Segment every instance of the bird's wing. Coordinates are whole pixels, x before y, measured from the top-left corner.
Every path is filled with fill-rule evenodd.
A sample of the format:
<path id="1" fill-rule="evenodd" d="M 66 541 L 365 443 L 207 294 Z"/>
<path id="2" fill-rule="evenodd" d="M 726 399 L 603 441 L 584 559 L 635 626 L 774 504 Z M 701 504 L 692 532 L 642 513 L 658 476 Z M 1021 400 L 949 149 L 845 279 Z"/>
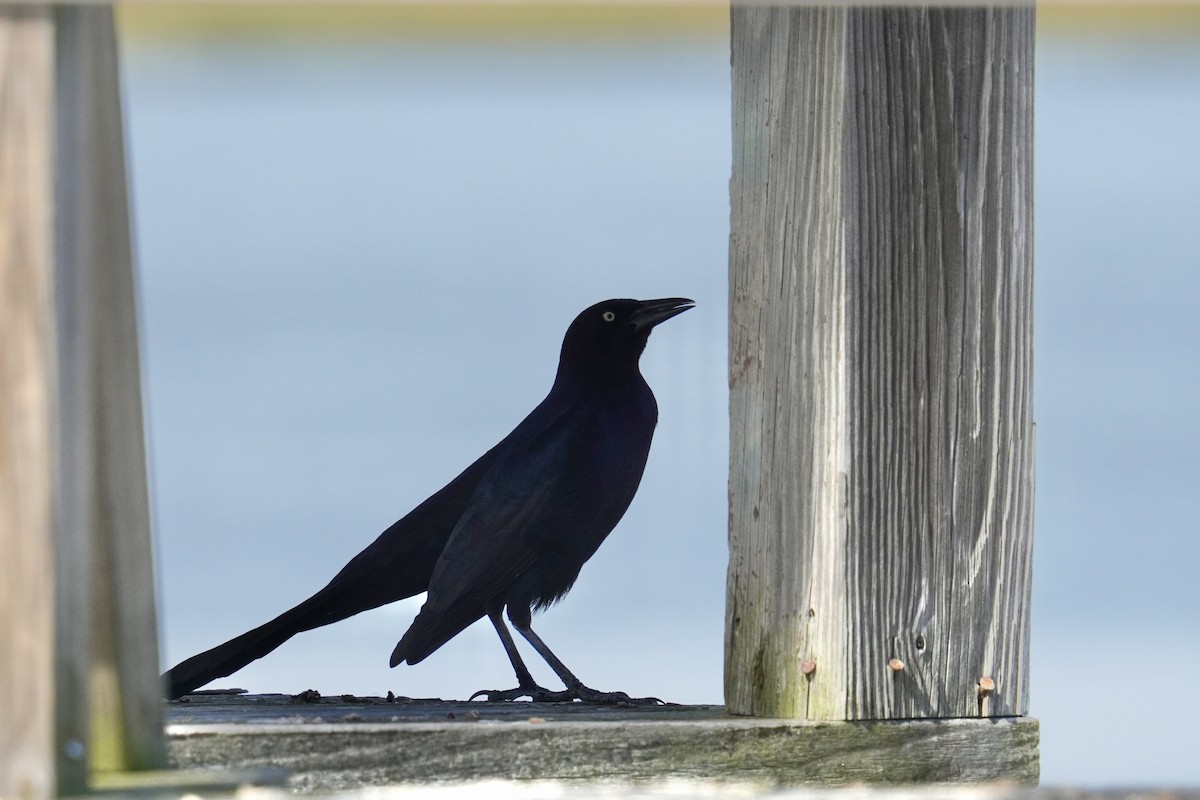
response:
<path id="1" fill-rule="evenodd" d="M 591 429 L 592 412 L 584 406 L 571 406 L 559 413 L 545 427 L 496 460 L 476 490 L 445 547 L 430 579 L 428 602 L 433 613 L 450 605 L 464 595 L 487 598 L 504 588 L 534 561 L 544 538 L 555 530 L 557 521 L 569 507 L 568 486 L 572 470 L 569 461 L 587 450 L 587 431 Z"/>
<path id="2" fill-rule="evenodd" d="M 416 663 L 484 614 L 486 604 L 535 562 L 545 538 L 554 533 L 571 510 L 570 487 L 579 483 L 572 476 L 578 466 L 571 463 L 590 448 L 589 438 L 595 430 L 593 409 L 573 404 L 552 415 L 546 425 L 532 425 L 526 434 L 516 438 L 496 459 L 475 490 L 432 573 L 426 603 L 392 654 L 391 665 L 407 660 Z"/>
<path id="3" fill-rule="evenodd" d="M 326 593 L 357 591 L 365 580 L 376 590 L 391 595 L 385 602 L 408 597 L 426 590 L 437 561 L 474 491 L 493 463 L 497 452 L 503 449 L 503 441 L 478 459 L 454 479 L 380 534 L 374 541 L 347 563 L 322 591 Z"/>

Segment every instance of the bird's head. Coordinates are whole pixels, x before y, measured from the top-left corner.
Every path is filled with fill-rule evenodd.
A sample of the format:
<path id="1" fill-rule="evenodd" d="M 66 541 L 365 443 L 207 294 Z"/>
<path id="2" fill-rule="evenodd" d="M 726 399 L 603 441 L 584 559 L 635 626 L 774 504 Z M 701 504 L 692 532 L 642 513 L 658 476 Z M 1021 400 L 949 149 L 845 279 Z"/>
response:
<path id="1" fill-rule="evenodd" d="M 612 299 L 595 304 L 578 315 L 569 327 L 564 338 L 558 376 L 585 374 L 600 375 L 635 370 L 653 327 L 693 307 L 695 303 L 687 298 L 664 298 L 655 300 Z"/>

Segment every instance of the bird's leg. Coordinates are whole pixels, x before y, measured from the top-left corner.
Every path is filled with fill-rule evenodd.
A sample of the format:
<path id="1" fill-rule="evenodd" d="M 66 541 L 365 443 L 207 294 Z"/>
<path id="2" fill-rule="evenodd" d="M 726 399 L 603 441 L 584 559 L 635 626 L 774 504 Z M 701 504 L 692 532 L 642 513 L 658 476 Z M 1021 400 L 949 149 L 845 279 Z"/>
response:
<path id="1" fill-rule="evenodd" d="M 538 685 L 521 658 L 511 634 L 502 618 L 502 606 L 488 611 L 488 615 L 500 638 L 514 670 L 518 681 L 518 687 L 510 690 L 482 690 L 475 693 L 468 699 L 472 700 L 482 696 L 486 701 L 493 702 L 511 701 L 528 696 L 533 702 L 560 702 L 573 699 L 565 696 L 566 692 L 553 692 Z"/>
<path id="2" fill-rule="evenodd" d="M 510 604 L 509 609 L 509 618 L 517 630 L 534 648 L 551 667 L 567 687 L 565 692 L 558 693 L 565 700 L 577 699 L 589 703 L 620 705 L 666 705 L 661 699 L 652 697 L 634 698 L 623 692 L 604 692 L 589 688 L 576 677 L 531 628 L 531 616 L 527 608 L 514 610 Z"/>

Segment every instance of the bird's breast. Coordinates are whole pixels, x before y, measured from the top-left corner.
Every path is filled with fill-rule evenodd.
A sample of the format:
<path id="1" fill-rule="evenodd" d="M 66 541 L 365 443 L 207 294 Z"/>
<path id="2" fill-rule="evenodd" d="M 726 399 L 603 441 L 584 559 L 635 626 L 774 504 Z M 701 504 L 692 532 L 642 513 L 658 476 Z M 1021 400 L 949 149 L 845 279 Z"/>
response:
<path id="1" fill-rule="evenodd" d="M 618 396 L 588 398 L 592 402 L 572 407 L 573 426 L 566 458 L 558 463 L 556 476 L 547 476 L 547 486 L 553 494 L 545 499 L 546 514 L 539 517 L 535 539 L 539 542 L 536 560 L 520 574 L 505 593 L 508 601 L 543 609 L 560 598 L 570 589 L 582 568 L 625 514 L 636 493 L 646 465 L 657 418 L 657 408 L 652 392 L 642 383 L 643 391 L 626 391 Z"/>

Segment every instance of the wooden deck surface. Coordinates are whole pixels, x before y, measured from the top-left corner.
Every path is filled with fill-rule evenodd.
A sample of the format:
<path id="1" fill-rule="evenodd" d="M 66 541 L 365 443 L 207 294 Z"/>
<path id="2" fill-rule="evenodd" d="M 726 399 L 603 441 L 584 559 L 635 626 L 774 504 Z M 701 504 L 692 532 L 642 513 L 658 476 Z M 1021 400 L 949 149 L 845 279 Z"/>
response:
<path id="1" fill-rule="evenodd" d="M 304 791 L 341 791 L 398 784 L 434 784 L 486 780 L 546 780 L 578 782 L 655 782 L 681 780 L 774 787 L 1006 782 L 1018 786 L 1036 786 L 1038 774 L 1038 722 L 1027 718 L 828 723 L 728 716 L 720 706 L 598 707 L 579 704 L 491 703 L 454 701 L 335 697 L 303 702 L 284 695 L 196 696 L 169 705 L 167 734 L 171 765 L 185 769 L 282 769 L 288 772 L 287 786 Z"/>

